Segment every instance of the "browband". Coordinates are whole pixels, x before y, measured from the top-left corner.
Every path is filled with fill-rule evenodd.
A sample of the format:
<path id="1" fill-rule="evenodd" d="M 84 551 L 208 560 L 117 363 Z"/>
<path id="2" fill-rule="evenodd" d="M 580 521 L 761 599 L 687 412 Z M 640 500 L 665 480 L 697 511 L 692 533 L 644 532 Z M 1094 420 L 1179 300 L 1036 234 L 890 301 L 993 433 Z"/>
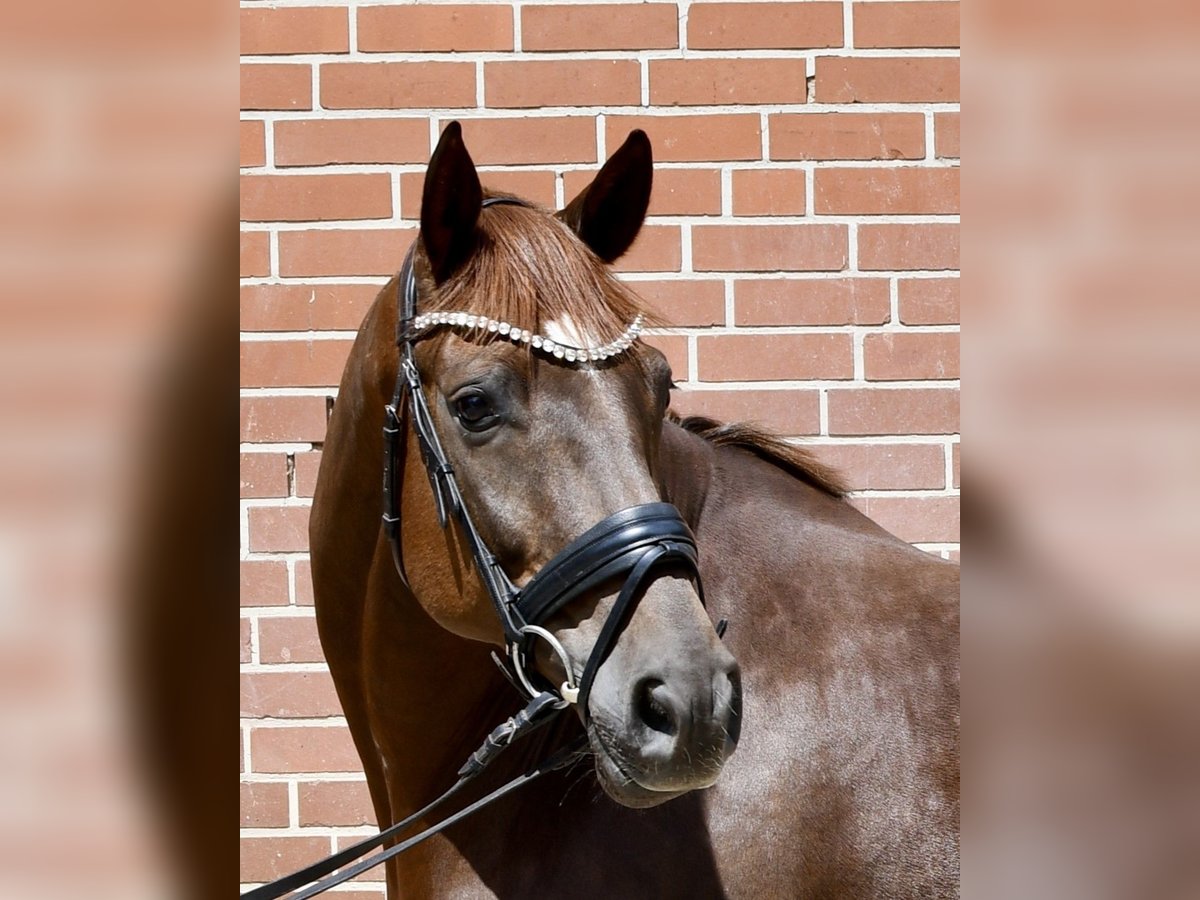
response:
<path id="1" fill-rule="evenodd" d="M 411 322 L 411 330 L 416 336 L 428 329 L 440 326 L 446 326 L 470 332 L 489 333 L 509 340 L 516 344 L 523 343 L 569 363 L 606 360 L 627 350 L 639 336 L 643 326 L 643 315 L 639 313 L 622 334 L 616 339 L 606 344 L 587 347 L 581 347 L 564 343 L 519 327 L 505 321 L 459 311 L 455 312 L 439 312 L 417 315 Z"/>

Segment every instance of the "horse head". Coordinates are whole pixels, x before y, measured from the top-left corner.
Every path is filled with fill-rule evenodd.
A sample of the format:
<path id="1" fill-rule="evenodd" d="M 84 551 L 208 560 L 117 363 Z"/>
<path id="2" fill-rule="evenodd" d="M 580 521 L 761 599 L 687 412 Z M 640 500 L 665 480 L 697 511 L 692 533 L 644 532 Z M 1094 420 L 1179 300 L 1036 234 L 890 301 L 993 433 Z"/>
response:
<path id="1" fill-rule="evenodd" d="M 662 353 L 635 339 L 643 309 L 607 267 L 631 246 L 643 222 L 651 190 L 651 150 L 646 134 L 636 130 L 574 201 L 556 215 L 527 203 L 488 203 L 456 122 L 445 129 L 427 170 L 421 209 L 421 232 L 413 259 L 423 336 L 412 347 L 430 417 L 476 529 L 512 584 L 520 589 L 573 540 L 619 510 L 659 501 L 658 452 L 672 374 Z M 741 702 L 739 667 L 718 638 L 691 579 L 666 568 L 648 582 L 595 675 L 582 717 L 601 781 L 609 795 L 627 806 L 650 806 L 714 782 L 739 733 Z M 439 528 L 434 493 L 421 465 L 405 465 L 401 491 L 401 543 L 407 578 L 415 599 L 440 626 L 464 638 L 504 645 L 504 633 L 460 527 Z M 565 604 L 542 624 L 565 651 L 578 679 L 623 585 L 611 579 Z M 538 641 L 534 663 L 539 674 L 556 686 L 569 674 L 549 643 Z M 418 460 L 416 439 L 410 434 L 406 459 Z"/>

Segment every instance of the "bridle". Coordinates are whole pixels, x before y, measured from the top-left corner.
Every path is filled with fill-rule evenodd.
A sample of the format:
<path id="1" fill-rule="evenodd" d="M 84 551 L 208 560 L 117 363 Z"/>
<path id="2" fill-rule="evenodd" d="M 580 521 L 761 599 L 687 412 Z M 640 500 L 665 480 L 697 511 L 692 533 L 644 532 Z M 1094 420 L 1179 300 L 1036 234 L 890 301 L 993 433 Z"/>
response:
<path id="1" fill-rule="evenodd" d="M 444 530 L 453 518 L 460 528 L 503 631 L 508 662 L 492 657 L 528 702 L 526 708 L 496 728 L 459 771 L 459 781 L 427 807 L 376 835 L 298 872 L 243 894 L 243 900 L 272 900 L 328 874 L 387 842 L 456 792 L 515 740 L 544 724 L 569 705 L 577 705 L 585 721 L 589 718 L 588 700 L 596 673 L 614 644 L 632 607 L 649 581 L 668 571 L 690 578 L 704 602 L 695 538 L 676 508 L 665 501 L 638 505 L 610 514 L 558 552 L 523 588 L 514 585 L 480 534 L 466 506 L 452 466 L 437 435 L 416 362 L 414 345 L 440 324 L 456 324 L 492 332 L 539 347 L 542 340 L 519 328 L 474 316 L 452 322 L 417 315 L 418 288 L 414 265 L 416 240 L 407 253 L 399 275 L 396 340 L 401 360 L 392 399 L 386 408 L 384 429 L 383 528 L 389 540 L 397 574 L 412 593 L 403 562 L 397 484 L 406 415 L 410 418 L 434 496 L 439 523 Z M 622 585 L 577 682 L 569 655 L 544 623 L 573 601 L 623 578 Z M 301 891 L 289 900 L 311 897 L 388 859 L 522 785 L 569 762 L 582 746 L 583 738 L 526 773 L 427 830 Z M 559 688 L 534 686 L 538 677 L 527 669 L 533 640 L 544 640 L 562 663 L 567 677 Z M 606 358 L 628 349 L 639 329 L 636 321 L 622 338 L 601 348 L 579 348 L 553 344 L 545 349 L 568 364 Z M 481 205 L 529 205 L 513 197 L 486 198 Z M 724 619 L 716 629 L 723 636 Z"/>
<path id="2" fill-rule="evenodd" d="M 610 650 L 631 603 L 651 574 L 670 568 L 692 580 L 703 599 L 694 536 L 674 505 L 658 502 L 634 506 L 611 514 L 556 554 L 523 588 L 516 588 L 481 536 L 464 502 L 457 479 L 436 432 L 415 359 L 415 343 L 430 332 L 415 329 L 418 288 L 414 267 L 415 243 L 406 256 L 400 275 L 400 312 L 396 331 L 401 362 L 393 397 L 386 411 L 383 526 L 389 538 L 397 570 L 407 585 L 399 532 L 396 472 L 406 404 L 433 492 L 440 525 L 446 529 L 451 516 L 459 525 L 504 633 L 509 677 L 529 700 L 542 692 L 534 687 L 527 669 L 528 650 L 535 637 L 546 642 L 563 663 L 567 678 L 556 691 L 564 707 L 575 702 L 587 719 L 587 702 L 596 672 Z M 623 586 L 578 681 L 566 651 L 543 624 L 573 600 L 608 582 L 624 578 Z M 527 205 L 514 198 L 501 197 L 484 199 L 483 205 Z M 473 316 L 476 328 L 487 330 L 488 320 Z M 565 353 L 587 352 L 585 348 L 568 348 Z"/>

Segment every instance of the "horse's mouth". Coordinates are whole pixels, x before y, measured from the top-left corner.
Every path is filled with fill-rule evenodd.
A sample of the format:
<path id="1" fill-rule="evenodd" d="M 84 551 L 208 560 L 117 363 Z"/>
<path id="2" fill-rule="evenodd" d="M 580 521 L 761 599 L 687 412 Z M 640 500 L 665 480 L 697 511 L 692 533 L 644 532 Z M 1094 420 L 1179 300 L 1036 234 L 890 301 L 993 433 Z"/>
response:
<path id="1" fill-rule="evenodd" d="M 656 806 L 687 793 L 691 788 L 674 788 L 656 789 L 642 784 L 633 772 L 633 768 L 617 749 L 609 743 L 602 729 L 596 727 L 594 723 L 586 729 L 595 759 L 595 767 L 600 785 L 611 799 L 629 808 L 647 808 Z"/>

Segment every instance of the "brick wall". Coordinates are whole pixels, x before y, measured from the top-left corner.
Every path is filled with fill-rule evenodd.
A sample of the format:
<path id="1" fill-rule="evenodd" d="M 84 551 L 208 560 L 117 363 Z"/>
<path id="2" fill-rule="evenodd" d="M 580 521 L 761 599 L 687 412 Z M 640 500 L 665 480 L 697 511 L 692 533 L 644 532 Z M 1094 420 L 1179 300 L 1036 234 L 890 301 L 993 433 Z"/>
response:
<path id="1" fill-rule="evenodd" d="M 306 524 L 329 404 L 359 319 L 415 234 L 423 167 L 444 122 L 459 118 L 485 184 L 561 207 L 634 126 L 650 133 L 657 165 L 650 219 L 620 270 L 678 329 L 655 340 L 674 364 L 681 411 L 757 421 L 807 442 L 850 476 L 857 505 L 893 532 L 933 552 L 958 556 L 958 438 L 958 16 L 958 2 L 533 3 L 382 5 L 251 1 L 242 3 L 241 244 L 242 876 L 246 884 L 270 879 L 369 833 L 372 818 L 361 773 L 316 640 L 306 557 Z M 343 897 L 381 897 L 378 869 Z"/>

